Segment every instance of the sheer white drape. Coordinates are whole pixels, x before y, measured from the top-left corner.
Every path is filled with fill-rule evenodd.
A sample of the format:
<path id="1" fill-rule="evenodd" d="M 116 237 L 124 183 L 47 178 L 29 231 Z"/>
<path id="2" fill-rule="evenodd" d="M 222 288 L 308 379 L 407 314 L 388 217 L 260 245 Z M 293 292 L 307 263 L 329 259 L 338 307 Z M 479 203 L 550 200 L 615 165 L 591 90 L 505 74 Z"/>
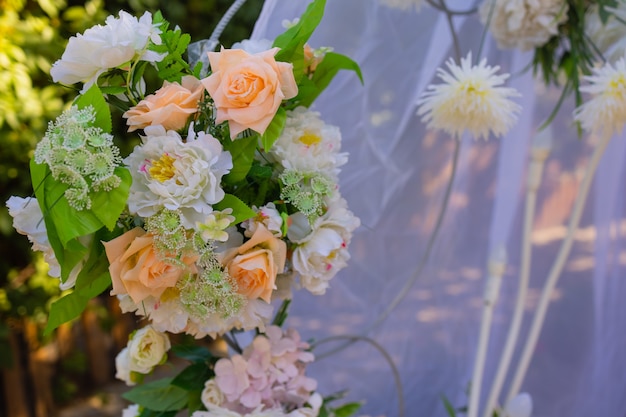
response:
<path id="1" fill-rule="evenodd" d="M 454 54 L 445 15 L 425 5 L 420 12 L 391 9 L 374 0 L 329 0 L 323 21 L 310 43 L 313 47 L 330 46 L 356 60 L 364 71 L 364 87 L 352 73 L 341 73 L 314 106 L 329 123 L 340 126 L 350 159 L 341 176 L 341 191 L 363 223 L 351 243 L 352 262 L 334 280 L 325 296 L 317 297 L 297 292 L 288 324 L 297 327 L 305 338 L 321 339 L 336 334 L 361 334 L 384 310 L 411 276 L 431 234 L 449 176 L 454 141 L 445 135 L 428 131 L 415 114 L 417 98 L 434 79 L 435 70 Z M 527 157 L 535 130 L 552 110 L 560 91 L 544 88 L 527 70 L 532 54 L 499 50 L 488 36 L 483 53 L 490 63 L 513 75 L 508 82 L 524 95 L 519 101 L 524 109 L 516 126 L 504 138 L 480 142 L 468 137 L 462 139 L 460 163 L 443 228 L 426 268 L 404 299 L 382 325 L 367 334 L 385 346 L 400 369 L 408 416 L 447 416 L 440 397 L 444 394 L 455 405 L 464 405 L 475 354 L 488 256 L 497 246 L 505 245 L 509 261 L 495 313 L 482 397 L 483 404 L 500 356 L 512 312 L 517 284 Z M 533 395 L 536 417 L 626 416 L 626 333 L 622 326 L 626 313 L 624 190 L 625 137 L 615 137 L 602 161 L 573 250 L 557 286 L 523 389 Z M 579 138 L 571 121 L 572 100 L 568 100 L 553 125 L 554 141 L 539 191 L 533 238 L 533 260 L 528 306 L 520 339 L 523 343 L 533 308 L 564 234 L 572 204 L 591 149 L 589 137 Z M 369 345 L 359 342 L 314 364 L 310 369 L 324 393 L 350 388 L 349 399 L 365 399 L 364 414 L 394 416 L 398 411 L 392 374 L 382 357 Z M 253 36 L 272 38 L 282 31 L 282 20 L 300 16 L 308 0 L 267 0 Z M 470 50 L 476 54 L 483 28 L 476 16 L 455 18 L 464 55 Z M 467 8 L 468 1 L 449 2 L 452 8 Z M 319 347 L 319 353 L 331 348 L 330 344 Z M 519 349 L 512 359 L 515 367 Z"/>

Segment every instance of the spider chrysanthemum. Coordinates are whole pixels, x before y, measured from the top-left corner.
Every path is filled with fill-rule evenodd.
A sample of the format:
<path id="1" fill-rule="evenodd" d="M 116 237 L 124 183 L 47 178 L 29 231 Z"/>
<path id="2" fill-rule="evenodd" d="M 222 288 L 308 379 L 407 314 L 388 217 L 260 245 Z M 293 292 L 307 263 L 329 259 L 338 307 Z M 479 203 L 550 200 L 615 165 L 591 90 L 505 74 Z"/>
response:
<path id="1" fill-rule="evenodd" d="M 574 119 L 580 122 L 584 130 L 603 135 L 608 135 L 621 132 L 626 121 L 626 57 L 622 57 L 613 65 L 608 62 L 603 66 L 593 69 L 593 74 L 583 78 L 590 83 L 580 87 L 580 90 L 591 94 L 591 99 L 576 109 L 574 113 Z"/>
<path id="2" fill-rule="evenodd" d="M 472 57 L 470 52 L 466 58 L 462 58 L 460 67 L 451 58 L 446 64 L 449 71 L 439 68 L 437 74 L 444 83 L 435 85 L 430 85 L 418 101 L 419 108 L 417 113 L 430 129 L 442 130 L 458 138 L 466 129 L 475 137 L 488 138 L 490 131 L 496 136 L 503 136 L 517 120 L 517 115 L 522 108 L 508 98 L 521 95 L 515 89 L 502 86 L 509 74 L 495 74 L 501 68 L 488 66 L 484 58 L 478 65 L 471 65 Z"/>

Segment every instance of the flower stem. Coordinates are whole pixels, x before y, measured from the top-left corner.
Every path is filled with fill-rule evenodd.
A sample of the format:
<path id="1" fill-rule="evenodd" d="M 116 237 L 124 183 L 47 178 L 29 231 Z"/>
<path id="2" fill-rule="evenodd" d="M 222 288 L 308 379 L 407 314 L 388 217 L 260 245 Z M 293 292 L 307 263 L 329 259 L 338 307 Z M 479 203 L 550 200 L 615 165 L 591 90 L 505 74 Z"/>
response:
<path id="1" fill-rule="evenodd" d="M 596 146 L 591 157 L 589 165 L 586 170 L 576 198 L 568 227 L 567 234 L 562 243 L 558 254 L 553 264 L 542 291 L 541 296 L 534 315 L 529 335 L 527 340 L 507 397 L 507 402 L 518 394 L 527 371 L 542 328 L 551 296 L 571 249 L 575 232 L 578 227 L 591 184 L 601 158 L 610 140 L 610 135 L 604 134 Z"/>
<path id="2" fill-rule="evenodd" d="M 531 152 L 532 158 L 528 174 L 521 253 L 521 264 L 517 295 L 514 310 L 503 351 L 491 389 L 489 394 L 484 412 L 484 417 L 491 417 L 502 388 L 503 383 L 510 366 L 510 362 L 519 336 L 528 287 L 530 272 L 532 243 L 531 236 L 537 197 L 537 192 L 541 179 L 544 165 L 549 153 L 549 145 L 540 143 L 542 137 L 551 138 L 551 131 L 543 131 L 538 135 Z"/>

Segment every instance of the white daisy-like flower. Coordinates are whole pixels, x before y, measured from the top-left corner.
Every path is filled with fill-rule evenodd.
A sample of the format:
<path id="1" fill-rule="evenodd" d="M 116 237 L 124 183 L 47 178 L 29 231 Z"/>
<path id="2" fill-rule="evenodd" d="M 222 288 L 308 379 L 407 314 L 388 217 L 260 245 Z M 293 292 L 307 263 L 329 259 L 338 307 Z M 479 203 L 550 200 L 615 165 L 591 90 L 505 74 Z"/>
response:
<path id="1" fill-rule="evenodd" d="M 106 19 L 106 24 L 93 26 L 81 34 L 71 37 L 61 59 L 55 62 L 50 71 L 53 81 L 69 85 L 81 82 L 85 83 L 83 91 L 87 90 L 98 78 L 101 74 L 111 69 L 123 66 L 136 57 L 141 60 L 151 62 L 157 62 L 163 59 L 162 55 L 146 50 L 149 40 L 154 44 L 161 44 L 160 31 L 152 22 L 152 16 L 148 11 L 139 19 L 122 10 L 117 18 L 110 16 Z"/>
<path id="2" fill-rule="evenodd" d="M 626 22 L 626 0 L 618 0 L 615 6 L 606 8 L 610 13 L 605 24 L 601 20 L 597 5 L 592 5 L 585 14 L 585 32 L 594 44 L 609 62 L 614 63 L 622 57 L 626 51 Z"/>
<path id="3" fill-rule="evenodd" d="M 381 4 L 390 8 L 406 11 L 413 9 L 417 12 L 420 10 L 423 4 L 423 0 L 380 0 Z"/>
<path id="4" fill-rule="evenodd" d="M 310 226 L 308 220 L 302 213 L 296 213 L 290 217 L 292 223 L 288 232 L 289 239 L 297 245 L 294 251 L 292 260 L 294 270 L 300 274 L 300 284 L 310 292 L 317 295 L 324 294 L 329 285 L 330 280 L 335 276 L 338 271 L 346 266 L 350 256 L 347 248 L 352 237 L 352 232 L 360 225 L 360 221 L 347 207 L 347 202 L 341 197 L 329 203 L 326 213 L 315 220 Z"/>
<path id="5" fill-rule="evenodd" d="M 312 172 L 330 174 L 334 177 L 338 175 L 340 167 L 347 162 L 347 153 L 341 153 L 341 133 L 338 127 L 324 123 L 319 112 L 312 111 L 304 107 L 298 107 L 292 111 L 288 111 L 283 133 L 271 148 L 269 154 L 272 159 L 281 163 L 285 169 L 303 172 Z"/>
<path id="6" fill-rule="evenodd" d="M 491 12 L 491 19 L 489 26 L 491 33 L 501 48 L 518 48 L 522 50 L 530 50 L 544 45 L 550 38 L 558 33 L 558 26 L 567 20 L 568 4 L 566 0 L 485 0 L 480 7 L 479 12 L 482 23 L 486 25 Z"/>
<path id="7" fill-rule="evenodd" d="M 490 131 L 497 136 L 504 135 L 516 121 L 521 107 L 508 98 L 521 96 L 514 88 L 502 87 L 509 74 L 496 74 L 500 66 L 488 66 L 485 58 L 477 65 L 472 65 L 472 56 L 470 51 L 466 58 L 462 58 L 460 67 L 451 59 L 446 63 L 449 71 L 439 68 L 437 74 L 444 83 L 436 85 L 429 85 L 417 103 L 420 106 L 417 113 L 431 129 L 442 130 L 458 138 L 467 129 L 475 138 L 482 137 L 487 140 Z"/>
<path id="8" fill-rule="evenodd" d="M 143 138 L 143 144 L 139 146 L 124 160 L 132 175 L 132 183 L 128 203 L 130 212 L 145 218 L 153 215 L 164 208 L 170 210 L 181 210 L 181 222 L 184 227 L 190 229 L 195 227 L 197 221 L 203 222 L 209 214 L 213 213 L 212 205 L 222 200 L 225 194 L 220 185 L 222 176 L 229 172 L 232 167 L 232 159 L 229 152 L 224 151 L 219 141 L 210 135 L 200 132 L 197 138 L 189 137 L 185 143 L 176 131 L 167 131 L 161 126 L 149 126 L 144 129 L 147 136 Z"/>
<path id="9" fill-rule="evenodd" d="M 574 117 L 586 131 L 594 132 L 601 135 L 608 135 L 621 132 L 626 121 L 626 56 L 624 56 L 613 65 L 608 62 L 601 67 L 592 69 L 593 74 L 583 78 L 591 84 L 579 87 L 581 91 L 591 94 L 591 99 L 579 107 L 574 112 Z"/>

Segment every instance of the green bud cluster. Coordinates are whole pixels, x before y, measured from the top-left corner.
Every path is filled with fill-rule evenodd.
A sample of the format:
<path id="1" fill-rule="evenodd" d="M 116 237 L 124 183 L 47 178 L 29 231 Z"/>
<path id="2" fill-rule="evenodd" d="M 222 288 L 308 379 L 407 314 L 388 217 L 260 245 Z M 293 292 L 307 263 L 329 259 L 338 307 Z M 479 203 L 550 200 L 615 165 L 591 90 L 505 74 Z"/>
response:
<path id="1" fill-rule="evenodd" d="M 279 177 L 283 185 L 280 197 L 291 204 L 306 216 L 313 217 L 323 214 L 324 208 L 324 198 L 332 195 L 335 185 L 333 181 L 320 173 L 314 172 L 310 173 L 291 170 L 285 170 Z"/>
<path id="2" fill-rule="evenodd" d="M 44 163 L 48 165 L 54 179 L 69 186 L 64 195 L 70 206 L 77 210 L 91 209 L 90 191 L 110 191 L 118 187 L 121 183 L 121 178 L 114 174 L 114 170 L 122 162 L 119 150 L 113 143 L 113 136 L 94 126 L 96 116 L 94 108 L 90 106 L 81 109 L 73 106 L 49 124 L 46 134 L 36 147 L 35 154 L 35 161 L 39 164 Z"/>

